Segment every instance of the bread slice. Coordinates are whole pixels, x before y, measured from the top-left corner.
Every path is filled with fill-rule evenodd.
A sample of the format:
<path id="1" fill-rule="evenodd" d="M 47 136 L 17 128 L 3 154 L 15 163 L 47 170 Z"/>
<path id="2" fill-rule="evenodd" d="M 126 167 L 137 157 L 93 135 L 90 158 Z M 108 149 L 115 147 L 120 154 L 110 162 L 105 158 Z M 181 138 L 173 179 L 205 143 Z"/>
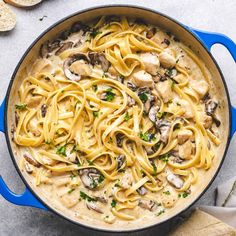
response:
<path id="1" fill-rule="evenodd" d="M 43 0 L 4 0 L 5 2 L 17 7 L 31 7 L 35 5 L 40 3 Z"/>
<path id="2" fill-rule="evenodd" d="M 0 1 L 0 30 L 1 32 L 8 31 L 12 30 L 15 26 L 16 24 L 16 16 L 14 12 L 2 1 Z"/>
<path id="3" fill-rule="evenodd" d="M 226 224 L 212 216 L 202 211 L 197 209 L 192 214 L 189 219 L 188 219 L 183 223 L 173 232 L 168 235 L 171 236 L 224 236 L 235 236 L 236 234 L 236 230 L 230 226 Z"/>

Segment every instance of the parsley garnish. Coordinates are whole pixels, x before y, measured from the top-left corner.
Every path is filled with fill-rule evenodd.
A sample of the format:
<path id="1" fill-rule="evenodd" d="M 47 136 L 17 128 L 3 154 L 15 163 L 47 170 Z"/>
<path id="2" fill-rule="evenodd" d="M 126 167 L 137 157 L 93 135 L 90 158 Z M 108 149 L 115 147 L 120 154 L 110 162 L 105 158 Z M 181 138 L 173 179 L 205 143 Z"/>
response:
<path id="1" fill-rule="evenodd" d="M 152 163 L 151 164 L 153 168 L 153 175 L 157 175 L 157 168 L 154 162 Z"/>
<path id="2" fill-rule="evenodd" d="M 116 207 L 117 202 L 113 199 L 111 203 L 111 205 L 112 207 Z"/>
<path id="3" fill-rule="evenodd" d="M 105 177 L 102 175 L 100 175 L 98 179 L 98 183 L 102 183 L 104 181 Z"/>
<path id="4" fill-rule="evenodd" d="M 159 216 L 165 212 L 165 210 L 163 210 L 159 211 L 156 215 L 157 216 Z"/>
<path id="5" fill-rule="evenodd" d="M 92 85 L 92 88 L 95 93 L 98 89 L 98 86 L 96 85 Z"/>
<path id="6" fill-rule="evenodd" d="M 191 193 L 189 193 L 185 191 L 186 192 L 180 193 L 179 192 L 178 197 L 181 198 L 181 197 L 185 198 Z"/>
<path id="7" fill-rule="evenodd" d="M 155 139 L 155 138 L 154 134 L 151 134 L 147 132 L 144 133 L 140 132 L 139 137 L 143 140 L 147 142 L 148 142 Z"/>
<path id="8" fill-rule="evenodd" d="M 125 121 L 127 121 L 131 118 L 127 112 L 124 118 Z"/>
<path id="9" fill-rule="evenodd" d="M 95 198 L 91 197 L 82 191 L 80 191 L 80 197 L 83 199 L 88 201 L 89 202 L 93 201 L 97 201 Z"/>
<path id="10" fill-rule="evenodd" d="M 162 155 L 158 158 L 161 160 L 166 163 L 168 163 L 169 159 L 169 153 L 167 153 Z"/>
<path id="11" fill-rule="evenodd" d="M 15 108 L 19 110 L 25 110 L 27 106 L 27 104 L 15 104 Z"/>
<path id="12" fill-rule="evenodd" d="M 60 155 L 67 156 L 66 153 L 66 145 L 58 147 L 57 146 L 57 150 L 56 153 Z"/>
<path id="13" fill-rule="evenodd" d="M 167 69 L 165 72 L 165 73 L 168 77 L 172 78 L 174 74 L 174 69 Z"/>
<path id="14" fill-rule="evenodd" d="M 76 189 L 70 189 L 69 191 L 68 189 L 68 194 L 70 194 Z"/>
<path id="15" fill-rule="evenodd" d="M 99 111 L 93 111 L 93 115 L 94 117 L 98 117 L 99 113 Z"/>
<path id="16" fill-rule="evenodd" d="M 147 94 L 143 92 L 144 93 L 141 93 L 138 95 L 141 101 L 144 103 L 148 100 L 148 98 Z"/>
<path id="17" fill-rule="evenodd" d="M 93 165 L 93 161 L 89 160 L 87 160 L 87 161 L 89 165 Z"/>
<path id="18" fill-rule="evenodd" d="M 112 92 L 112 88 L 108 88 L 106 91 L 105 98 L 106 101 L 110 102 L 114 99 L 115 95 L 116 94 Z"/>
<path id="19" fill-rule="evenodd" d="M 160 119 L 165 117 L 167 113 L 165 112 L 158 112 L 157 115 L 158 118 Z"/>
<path id="20" fill-rule="evenodd" d="M 90 34 L 91 37 L 94 38 L 99 34 L 103 33 L 102 32 L 97 30 L 96 28 L 93 28 Z"/>
<path id="21" fill-rule="evenodd" d="M 166 194 L 164 195 L 171 195 L 170 191 L 168 190 L 162 193 Z"/>

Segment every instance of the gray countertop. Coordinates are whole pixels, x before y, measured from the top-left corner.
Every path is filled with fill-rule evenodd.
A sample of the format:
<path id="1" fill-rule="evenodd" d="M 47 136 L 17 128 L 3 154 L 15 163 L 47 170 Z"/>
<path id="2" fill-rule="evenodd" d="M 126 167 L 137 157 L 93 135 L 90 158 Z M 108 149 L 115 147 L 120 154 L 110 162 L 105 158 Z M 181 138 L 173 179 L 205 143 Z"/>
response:
<path id="1" fill-rule="evenodd" d="M 1 86 L 0 101 L 2 101 L 8 86 L 11 75 L 17 63 L 24 52 L 30 44 L 39 34 L 53 23 L 66 16 L 79 10 L 94 6 L 114 3 L 115 4 L 124 4 L 128 2 L 127 0 L 92 0 L 45 0 L 41 5 L 29 10 L 13 8 L 17 15 L 17 26 L 11 33 L 0 34 L 0 74 Z M 236 10 L 236 1 L 228 0 L 206 0 L 202 1 L 192 0 L 174 0 L 170 1 L 162 0 L 129 0 L 129 4 L 143 6 L 160 11 L 176 19 L 189 26 L 200 29 L 205 30 L 224 33 L 236 41 L 236 18 L 235 14 Z M 51 235 L 104 235 L 104 234 L 84 229 L 68 222 L 52 213 L 28 207 L 22 207 L 11 204 L 0 196 L 0 236 L 11 235 Z M 197 204 L 208 204 L 212 205 L 214 202 L 214 190 L 217 185 L 236 175 L 235 171 L 236 167 L 236 138 L 234 138 L 231 143 L 226 159 L 217 177 L 211 186 Z M 232 103 L 236 106 L 236 67 L 234 62 L 227 50 L 221 46 L 217 45 L 213 47 L 212 52 L 220 66 L 225 76 L 231 96 Z M 1 174 L 11 189 L 20 194 L 24 190 L 24 186 L 12 164 L 7 148 L 4 135 L 0 133 L 0 141 L 2 144 L 0 150 L 0 158 L 1 162 L 0 169 Z M 135 233 L 132 235 L 166 235 L 173 224 L 173 221 L 166 224 L 146 231 Z M 41 21 L 39 19 L 44 16 L 48 16 Z"/>

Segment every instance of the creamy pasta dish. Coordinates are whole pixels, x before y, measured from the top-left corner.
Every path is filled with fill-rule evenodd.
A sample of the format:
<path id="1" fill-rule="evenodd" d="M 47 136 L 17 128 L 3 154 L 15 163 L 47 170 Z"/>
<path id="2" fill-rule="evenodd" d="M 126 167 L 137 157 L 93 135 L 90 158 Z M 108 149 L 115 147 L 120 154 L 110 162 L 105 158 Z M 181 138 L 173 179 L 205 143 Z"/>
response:
<path id="1" fill-rule="evenodd" d="M 133 19 L 111 16 L 88 23 L 76 22 L 69 29 L 64 31 L 56 38 L 42 44 L 38 57 L 28 69 L 19 90 L 19 100 L 15 105 L 15 126 L 13 130 L 13 140 L 20 150 L 21 160 L 21 170 L 32 178 L 34 185 L 38 188 L 62 209 L 66 210 L 78 218 L 107 224 L 120 225 L 146 217 L 160 218 L 177 205 L 191 196 L 195 190 L 194 186 L 200 181 L 199 174 L 211 168 L 216 153 L 215 149 L 222 142 L 217 128 L 221 125 L 219 113 L 219 102 L 213 92 L 213 85 L 210 74 L 201 60 L 191 50 L 171 34 L 155 26 Z"/>

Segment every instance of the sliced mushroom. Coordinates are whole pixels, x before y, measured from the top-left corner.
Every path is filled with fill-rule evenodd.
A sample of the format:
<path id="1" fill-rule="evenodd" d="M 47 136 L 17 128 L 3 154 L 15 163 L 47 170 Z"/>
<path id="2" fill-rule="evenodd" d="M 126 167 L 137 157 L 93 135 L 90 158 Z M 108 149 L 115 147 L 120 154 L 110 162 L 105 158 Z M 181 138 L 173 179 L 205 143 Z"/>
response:
<path id="1" fill-rule="evenodd" d="M 45 117 L 47 112 L 47 105 L 45 104 L 44 103 L 41 107 L 41 111 L 42 117 Z"/>
<path id="2" fill-rule="evenodd" d="M 141 208 L 146 209 L 150 211 L 154 211 L 157 207 L 157 206 L 156 202 L 155 202 L 151 200 L 141 199 L 138 204 Z"/>
<path id="3" fill-rule="evenodd" d="M 116 135 L 116 142 L 118 147 L 122 147 L 122 140 L 123 134 L 119 133 Z"/>
<path id="4" fill-rule="evenodd" d="M 27 161 L 31 164 L 36 167 L 40 167 L 40 163 L 37 162 L 33 157 L 28 154 L 24 154 L 23 156 L 25 159 Z"/>
<path id="5" fill-rule="evenodd" d="M 145 93 L 147 97 L 147 100 L 142 102 L 144 102 L 144 110 L 148 115 L 149 111 L 155 100 L 155 98 L 152 94 L 151 96 L 151 90 L 147 87 L 142 87 L 138 89 L 138 95 L 139 97 L 143 94 Z"/>
<path id="6" fill-rule="evenodd" d="M 205 110 L 207 114 L 207 115 L 211 116 L 213 121 L 216 125 L 218 127 L 219 127 L 221 123 L 219 119 L 217 118 L 215 114 L 214 114 L 218 106 L 218 103 L 214 101 L 211 99 L 209 99 L 205 104 Z"/>
<path id="7" fill-rule="evenodd" d="M 165 120 L 159 120 L 159 118 L 156 122 L 156 126 L 158 130 L 159 130 L 161 135 L 160 140 L 164 143 L 166 143 L 168 141 L 170 129 L 171 129 L 171 125 L 169 121 Z"/>
<path id="8" fill-rule="evenodd" d="M 102 214 L 103 212 L 97 205 L 95 202 L 86 202 L 86 205 L 89 210 L 93 210 L 97 212 L 98 213 Z"/>
<path id="9" fill-rule="evenodd" d="M 48 41 L 44 43 L 43 43 L 40 48 L 39 53 L 42 58 L 48 57 L 47 56 L 49 52 L 48 51 L 48 45 L 49 41 Z"/>
<path id="10" fill-rule="evenodd" d="M 15 110 L 15 123 L 16 127 L 17 127 L 19 120 L 20 117 L 19 116 L 17 112 Z"/>
<path id="11" fill-rule="evenodd" d="M 81 180 L 85 187 L 91 190 L 95 189 L 99 184 L 99 180 L 101 176 L 101 174 L 97 169 L 93 168 L 87 168 L 85 169 L 79 170 L 79 173 Z"/>
<path id="12" fill-rule="evenodd" d="M 125 156 L 123 155 L 119 155 L 117 158 L 117 162 L 118 164 L 117 169 L 120 169 L 123 165 L 125 160 Z"/>
<path id="13" fill-rule="evenodd" d="M 218 103 L 214 101 L 211 99 L 209 99 L 205 104 L 205 110 L 208 115 L 212 115 L 216 110 L 217 106 L 218 108 Z"/>
<path id="14" fill-rule="evenodd" d="M 152 106 L 149 111 L 149 114 L 148 115 L 150 120 L 155 123 L 157 118 L 156 116 L 158 111 L 159 111 L 159 107 L 157 106 Z"/>
<path id="15" fill-rule="evenodd" d="M 166 178 L 168 182 L 174 186 L 175 188 L 179 189 L 183 187 L 184 183 L 184 182 L 180 177 L 176 175 L 171 172 L 168 173 Z"/>
<path id="16" fill-rule="evenodd" d="M 63 68 L 65 76 L 69 79 L 73 81 L 79 81 L 81 78 L 81 76 L 88 75 L 89 73 L 89 68 L 88 64 L 85 63 L 90 61 L 89 60 L 89 59 L 85 53 L 78 53 L 73 55 L 66 60 L 64 61 Z M 81 61 L 75 65 L 71 68 L 72 64 L 76 62 L 77 61 Z"/>
<path id="17" fill-rule="evenodd" d="M 128 95 L 128 100 L 127 98 L 128 102 L 129 103 L 127 103 L 129 107 L 131 107 L 136 104 L 135 100 L 131 97 Z"/>
<path id="18" fill-rule="evenodd" d="M 103 53 L 94 52 L 90 52 L 89 51 L 88 56 L 92 65 L 100 64 L 103 71 L 106 72 L 107 72 L 110 66 L 110 62 L 108 61 Z"/>
<path id="19" fill-rule="evenodd" d="M 143 196 L 147 194 L 148 191 L 147 190 L 144 186 L 142 186 L 135 191 L 137 191 L 139 195 Z"/>
<path id="20" fill-rule="evenodd" d="M 149 40 L 150 39 L 154 36 L 156 32 L 156 28 L 152 28 L 150 29 L 146 32 L 146 36 Z"/>
<path id="21" fill-rule="evenodd" d="M 127 87 L 133 91 L 136 91 L 138 89 L 136 85 L 130 82 L 127 82 Z"/>
<path id="22" fill-rule="evenodd" d="M 97 196 L 93 197 L 98 201 L 105 204 L 109 201 L 108 200 L 105 196 L 98 196 L 96 197 Z"/>
<path id="23" fill-rule="evenodd" d="M 55 53 L 55 55 L 59 55 L 66 50 L 70 48 L 72 48 L 73 44 L 73 42 L 66 42 L 64 43 L 60 46 L 60 47 Z"/>
<path id="24" fill-rule="evenodd" d="M 32 166 L 28 161 L 25 161 L 25 169 L 27 173 L 32 174 L 34 170 L 33 164 Z"/>

